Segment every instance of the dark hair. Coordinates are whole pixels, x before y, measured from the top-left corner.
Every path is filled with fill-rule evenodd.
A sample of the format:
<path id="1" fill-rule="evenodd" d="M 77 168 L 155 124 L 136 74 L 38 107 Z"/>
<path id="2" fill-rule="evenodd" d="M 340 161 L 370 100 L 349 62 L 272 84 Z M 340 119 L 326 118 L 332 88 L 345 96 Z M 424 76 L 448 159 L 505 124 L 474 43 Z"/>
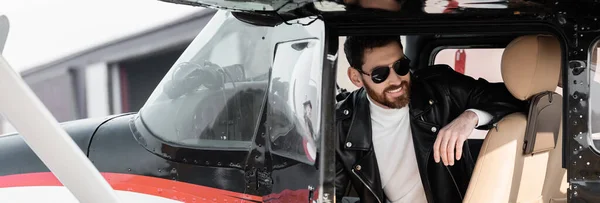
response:
<path id="1" fill-rule="evenodd" d="M 395 41 L 402 49 L 402 44 L 400 36 L 348 36 L 344 44 L 344 50 L 348 62 L 353 68 L 362 70 L 363 61 L 365 50 L 384 46 L 389 44 Z"/>

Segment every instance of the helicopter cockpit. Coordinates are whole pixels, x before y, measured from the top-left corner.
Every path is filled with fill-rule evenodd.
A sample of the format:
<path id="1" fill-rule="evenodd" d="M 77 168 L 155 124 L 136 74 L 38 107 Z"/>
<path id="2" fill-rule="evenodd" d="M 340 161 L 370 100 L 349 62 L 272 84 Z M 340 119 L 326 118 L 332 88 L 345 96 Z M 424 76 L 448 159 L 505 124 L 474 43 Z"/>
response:
<path id="1" fill-rule="evenodd" d="M 269 136 L 272 143 L 268 143 L 275 154 L 311 164 L 315 162 L 317 143 L 319 139 L 320 113 L 321 78 L 319 67 L 322 62 L 321 53 L 323 32 L 316 29 L 319 23 L 309 26 L 297 26 L 292 29 L 271 29 L 246 25 L 230 14 L 222 14 L 215 16 L 205 31 L 199 34 L 166 75 L 140 112 L 138 118 L 133 122 L 136 129 L 147 128 L 139 136 L 145 140 L 157 138 L 180 148 L 234 151 L 248 151 L 253 145 L 254 136 Z M 236 166 L 240 163 L 226 163 Z M 275 46 L 275 52 L 270 48 Z"/>
<path id="2" fill-rule="evenodd" d="M 443 184 L 432 181 L 427 183 L 443 189 L 447 188 L 467 191 L 457 193 L 464 202 L 599 202 L 598 185 L 600 178 L 600 141 L 596 99 L 600 75 L 596 70 L 600 44 L 599 2 L 589 0 L 490 0 L 335 0 L 325 1 L 303 0 L 292 1 L 270 0 L 245 1 L 223 0 L 163 0 L 167 2 L 218 9 L 210 21 L 172 66 L 149 97 L 141 111 L 92 121 L 70 123 L 65 129 L 78 144 L 63 143 L 64 152 L 80 146 L 79 162 L 89 158 L 88 168 L 97 169 L 110 183 L 123 190 L 139 187 L 138 191 L 177 200 L 184 196 L 189 199 L 219 202 L 251 201 L 256 202 L 355 202 L 360 194 L 374 193 L 371 188 L 358 191 L 351 187 L 343 191 L 343 199 L 337 199 L 336 147 L 343 136 L 336 136 L 341 127 L 336 125 L 335 119 L 350 113 L 336 110 L 336 104 L 355 88 L 347 80 L 347 63 L 342 45 L 347 36 L 398 36 L 404 45 L 404 55 L 411 59 L 411 67 L 416 70 L 439 64 L 465 75 L 505 85 L 514 97 L 529 104 L 528 111 L 508 115 L 488 130 L 476 130 L 464 144 L 473 156 L 465 158 L 475 165 L 471 177 L 451 177 L 471 180 L 469 184 Z M 0 137 L 0 161 L 15 160 L 0 171 L 0 188 L 24 186 L 21 180 L 25 177 L 30 185 L 56 184 L 53 174 L 47 165 L 61 178 L 70 177 L 64 166 L 50 155 L 36 157 L 38 150 L 57 150 L 34 142 L 35 153 L 27 147 L 33 142 L 15 135 Z M 58 131 L 37 131 L 24 127 L 24 118 L 9 108 L 1 108 L 16 120 L 27 138 L 47 132 L 63 140 Z M 443 126 L 426 122 L 422 128 L 435 133 Z M 6 64 L 0 64 L 0 70 L 10 70 Z M 433 197 L 430 202 L 445 202 Z M 19 101 L 0 103 L 8 106 Z M 97 173 L 96 181 L 105 181 Z M 364 170 L 359 164 L 352 169 Z M 450 166 L 447 172 L 459 170 Z M 69 186 L 74 189 L 75 177 Z"/>

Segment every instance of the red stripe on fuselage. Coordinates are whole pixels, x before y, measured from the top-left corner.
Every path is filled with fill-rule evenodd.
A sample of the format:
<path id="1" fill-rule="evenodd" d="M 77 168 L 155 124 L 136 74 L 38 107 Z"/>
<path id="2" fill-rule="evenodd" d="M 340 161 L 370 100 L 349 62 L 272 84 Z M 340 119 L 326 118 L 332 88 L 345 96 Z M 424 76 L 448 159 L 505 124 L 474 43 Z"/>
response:
<path id="1" fill-rule="evenodd" d="M 244 194 L 203 186 L 178 181 L 140 175 L 113 173 L 101 173 L 110 185 L 116 190 L 128 191 L 142 193 L 187 202 L 203 202 L 207 201 L 212 202 L 262 202 L 263 198 L 258 196 Z M 0 188 L 13 187 L 40 186 L 63 186 L 51 172 L 41 172 L 39 173 L 32 173 L 0 176 Z"/>

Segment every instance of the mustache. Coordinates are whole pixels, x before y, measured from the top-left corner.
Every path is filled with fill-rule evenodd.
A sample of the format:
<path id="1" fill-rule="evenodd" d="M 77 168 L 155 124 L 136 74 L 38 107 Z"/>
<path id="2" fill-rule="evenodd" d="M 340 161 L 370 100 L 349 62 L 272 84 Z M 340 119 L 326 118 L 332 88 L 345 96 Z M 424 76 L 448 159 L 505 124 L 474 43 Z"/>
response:
<path id="1" fill-rule="evenodd" d="M 403 87 L 404 90 L 407 90 L 408 88 L 408 82 L 404 81 L 402 81 L 400 85 L 393 85 L 389 86 L 384 89 L 384 92 L 390 91 L 398 88 Z"/>

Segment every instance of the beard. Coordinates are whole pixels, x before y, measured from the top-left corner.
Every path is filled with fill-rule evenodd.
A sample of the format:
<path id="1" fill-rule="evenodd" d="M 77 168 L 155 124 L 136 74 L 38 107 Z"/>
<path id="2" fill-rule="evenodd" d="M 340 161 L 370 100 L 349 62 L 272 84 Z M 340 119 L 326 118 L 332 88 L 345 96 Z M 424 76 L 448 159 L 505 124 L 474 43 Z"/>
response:
<path id="1" fill-rule="evenodd" d="M 406 81 L 401 81 L 403 82 L 399 85 L 395 85 L 386 87 L 380 94 L 376 92 L 365 83 L 366 90 L 371 99 L 389 108 L 394 109 L 398 109 L 407 106 L 410 100 L 410 83 Z M 399 87 L 403 87 L 404 94 L 396 98 L 392 99 L 386 97 L 387 91 L 393 90 L 399 88 Z"/>

